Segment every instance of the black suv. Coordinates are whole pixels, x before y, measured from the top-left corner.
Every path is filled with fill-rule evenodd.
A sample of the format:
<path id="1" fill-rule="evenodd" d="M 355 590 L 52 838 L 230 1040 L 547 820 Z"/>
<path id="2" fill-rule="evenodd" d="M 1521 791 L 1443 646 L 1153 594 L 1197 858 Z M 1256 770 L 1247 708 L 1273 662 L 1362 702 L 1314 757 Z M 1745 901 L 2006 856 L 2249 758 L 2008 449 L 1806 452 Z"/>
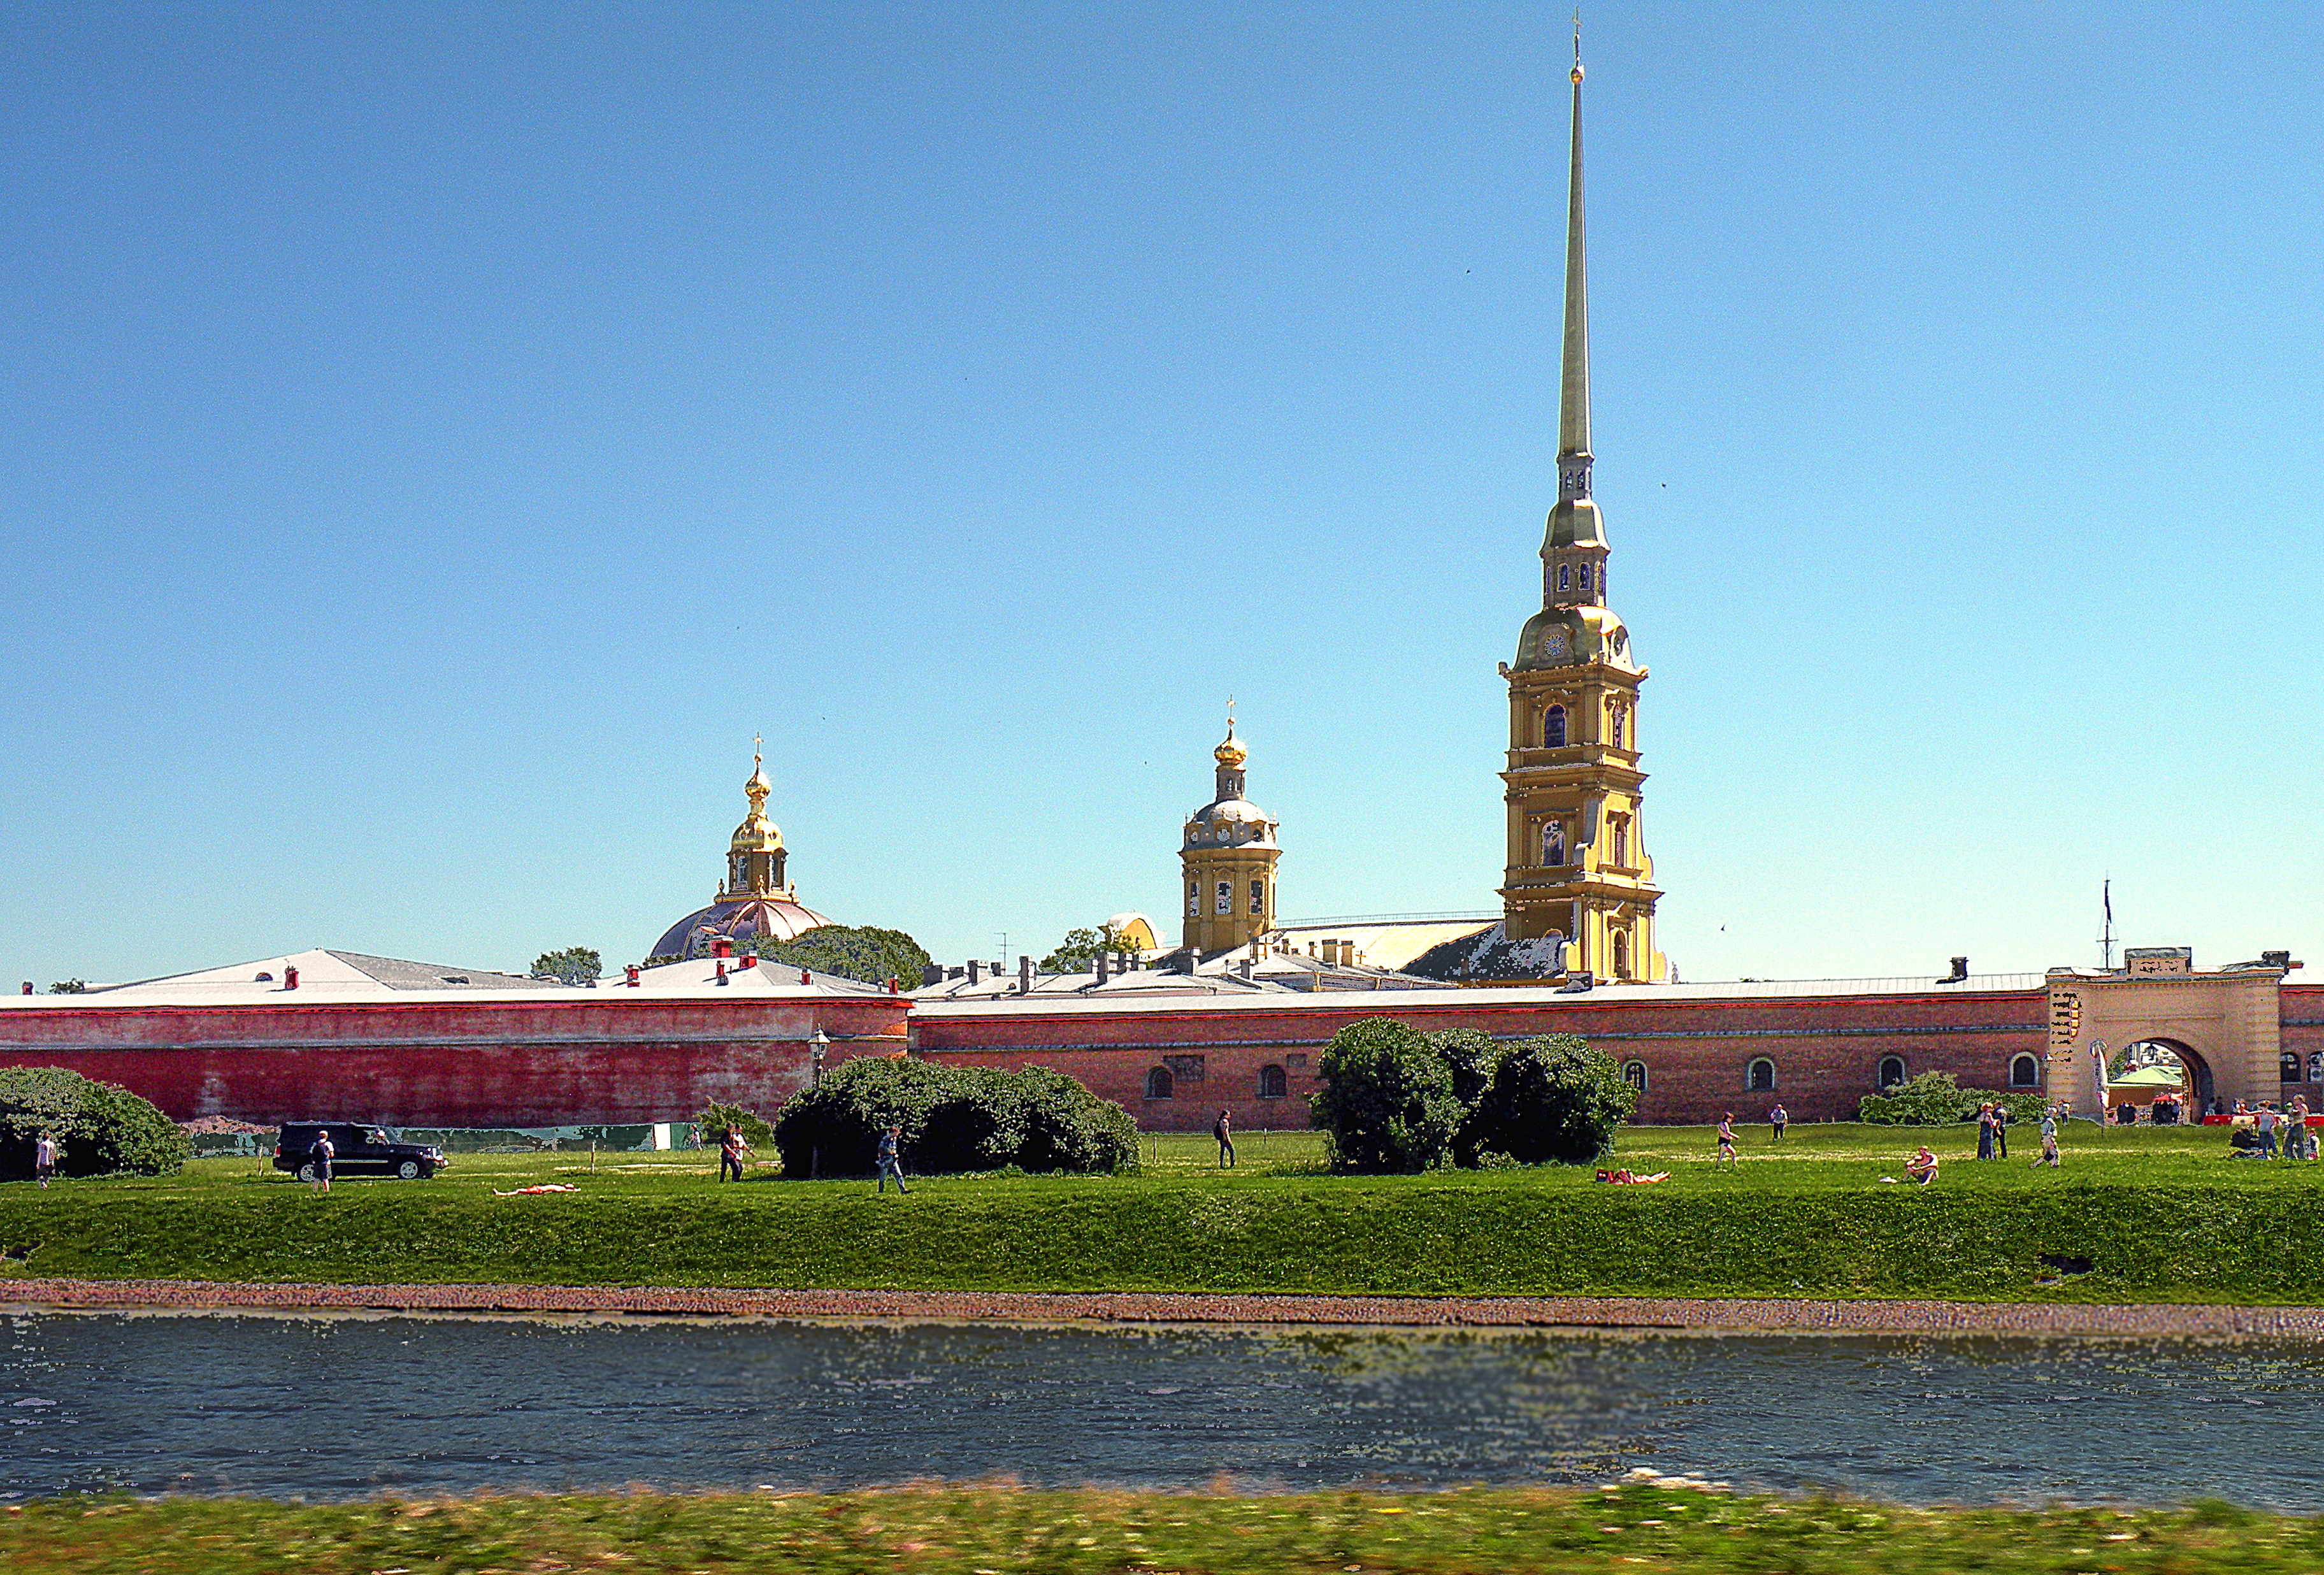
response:
<path id="1" fill-rule="evenodd" d="M 309 1121 L 285 1123 L 280 1131 L 272 1165 L 278 1170 L 294 1173 L 303 1181 L 312 1181 L 311 1154 L 318 1134 L 327 1130 L 336 1152 L 332 1163 L 335 1174 L 382 1174 L 407 1180 L 426 1179 L 449 1163 L 439 1147 L 392 1141 L 383 1128 L 358 1124 Z"/>

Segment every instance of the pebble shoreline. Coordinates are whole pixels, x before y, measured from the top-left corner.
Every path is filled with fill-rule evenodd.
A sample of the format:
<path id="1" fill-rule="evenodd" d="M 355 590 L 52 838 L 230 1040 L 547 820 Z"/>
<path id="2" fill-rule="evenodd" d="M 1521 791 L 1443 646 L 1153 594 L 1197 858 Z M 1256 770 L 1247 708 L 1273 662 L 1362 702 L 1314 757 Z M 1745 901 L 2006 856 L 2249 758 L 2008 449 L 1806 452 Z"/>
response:
<path id="1" fill-rule="evenodd" d="M 962 1321 L 1037 1323 L 1193 1324 L 1586 1329 L 1750 1333 L 1859 1333 L 2285 1340 L 2324 1342 L 2324 1308 L 2198 1305 L 2082 1305 L 1783 1299 L 1573 1297 L 1431 1297 L 1149 1293 L 1068 1294 L 560 1286 L 498 1285 L 368 1285 L 11 1278 L 0 1281 L 0 1306 L 24 1312 L 224 1312 L 722 1317 L 796 1320 Z"/>

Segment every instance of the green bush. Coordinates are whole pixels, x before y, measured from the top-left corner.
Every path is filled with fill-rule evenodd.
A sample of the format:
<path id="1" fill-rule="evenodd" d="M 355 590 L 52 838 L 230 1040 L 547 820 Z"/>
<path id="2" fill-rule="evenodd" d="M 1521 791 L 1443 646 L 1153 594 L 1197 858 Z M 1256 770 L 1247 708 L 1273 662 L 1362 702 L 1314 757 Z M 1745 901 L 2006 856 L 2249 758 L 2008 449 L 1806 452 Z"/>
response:
<path id="1" fill-rule="evenodd" d="M 745 1144 L 755 1149 L 774 1145 L 775 1139 L 773 1128 L 753 1111 L 741 1106 L 714 1102 L 704 1107 L 695 1119 L 700 1140 L 710 1147 L 720 1145 L 729 1130 L 740 1131 Z"/>
<path id="2" fill-rule="evenodd" d="M 1466 1114 L 1450 1060 L 1426 1035 L 1397 1019 L 1375 1016 L 1339 1028 L 1318 1058 L 1317 1071 L 1325 1086 L 1310 1099 L 1313 1122 L 1326 1132 L 1333 1168 L 1365 1173 L 1418 1173 L 1451 1163 L 1453 1141 Z"/>
<path id="3" fill-rule="evenodd" d="M 1012 1072 L 945 1066 L 911 1058 L 861 1057 L 846 1062 L 786 1103 L 774 1122 L 773 1137 L 788 1177 L 870 1174 L 874 1169 L 879 1134 L 896 1124 L 907 1167 L 918 1174 L 1016 1169 L 1028 1173 L 1093 1174 L 1126 1172 L 1136 1168 L 1137 1130 L 1127 1111 L 1062 1074 L 1038 1068 Z"/>
<path id="4" fill-rule="evenodd" d="M 1514 1164 L 1589 1163 L 1610 1149 L 1616 1133 L 1635 1110 L 1636 1097 L 1612 1059 L 1570 1035 L 1503 1045 L 1473 1029 L 1452 1030 L 1432 1037 L 1396 1019 L 1373 1017 L 1336 1032 L 1317 1063 L 1324 1088 L 1310 1100 L 1314 1121 L 1327 1136 L 1335 1169 L 1371 1173 L 1419 1172 L 1449 1164 L 1470 1168 L 1497 1168 Z"/>
<path id="5" fill-rule="evenodd" d="M 191 1154 L 190 1142 L 180 1129 L 150 1102 L 115 1085 L 97 1082 L 63 1068 L 0 1068 L 0 1179 L 25 1179 L 33 1174 L 34 1144 L 42 1130 L 53 1134 L 60 1146 L 60 1169 L 67 1175 L 127 1174 L 155 1175 L 177 1170 Z"/>
<path id="6" fill-rule="evenodd" d="M 1893 1087 L 1889 1092 L 1866 1095 L 1859 1101 L 1859 1121 L 1887 1125 L 1942 1126 L 1974 1119 L 1980 1106 L 1990 1101 L 2006 1109 L 2012 1124 L 2038 1123 L 2049 1100 L 2039 1091 L 2011 1093 L 1960 1088 L 1950 1073 L 1927 1073 Z"/>
<path id="7" fill-rule="evenodd" d="M 1503 1047 L 1492 1065 L 1491 1075 L 1464 1122 L 1456 1147 L 1469 1156 L 1495 1152 L 1520 1163 L 1591 1164 L 1611 1149 L 1616 1134 L 1635 1111 L 1637 1093 L 1622 1077 L 1617 1062 L 1576 1036 L 1560 1035 L 1531 1039 Z M 1475 1165 L 1478 1159 L 1465 1156 L 1462 1163 Z"/>

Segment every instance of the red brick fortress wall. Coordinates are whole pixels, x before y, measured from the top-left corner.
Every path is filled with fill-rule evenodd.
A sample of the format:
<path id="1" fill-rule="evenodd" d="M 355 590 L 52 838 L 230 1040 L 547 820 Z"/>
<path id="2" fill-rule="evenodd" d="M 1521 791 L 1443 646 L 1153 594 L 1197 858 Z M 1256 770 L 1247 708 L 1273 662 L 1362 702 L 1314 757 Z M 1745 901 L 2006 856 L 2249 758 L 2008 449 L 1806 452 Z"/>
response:
<path id="1" fill-rule="evenodd" d="M 1456 991 L 1077 1003 L 996 1000 L 925 1004 L 913 1017 L 915 1054 L 948 1064 L 1051 1067 L 1126 1106 L 1147 1130 L 1206 1130 L 1222 1108 L 1243 1128 L 1305 1126 L 1316 1056 L 1336 1028 L 1371 1015 L 1393 1016 L 1427 1032 L 1467 1027 L 1505 1040 L 1554 1033 L 1577 1033 L 1619 1061 L 1645 1063 L 1648 1081 L 1637 1119 L 1650 1125 L 1715 1121 L 1724 1110 L 1756 1120 L 1779 1098 L 1795 1120 L 1854 1119 L 1863 1095 L 1876 1091 L 1881 1060 L 1902 1057 L 1907 1075 L 1946 1070 L 1966 1085 L 2005 1089 L 2015 1055 L 2043 1056 L 2046 1045 L 2046 990 L 1707 998 L 1637 992 Z M 1774 1094 L 1748 1089 L 1748 1063 L 1763 1056 L 1776 1067 Z M 1148 1099 L 1148 1074 L 1157 1066 L 1171 1071 L 1172 1098 Z M 1286 1097 L 1262 1098 L 1259 1080 L 1265 1068 L 1281 1067 Z"/>
<path id="2" fill-rule="evenodd" d="M 909 1001 L 896 997 L 733 1003 L 624 999 L 608 990 L 586 1000 L 478 1001 L 440 997 L 410 1002 L 214 1007 L 59 1008 L 0 1013 L 0 1065 L 61 1066 L 136 1091 L 177 1120 L 214 1114 L 266 1124 L 303 1118 L 338 1118 L 418 1127 L 484 1127 L 686 1120 L 712 1101 L 737 1102 L 770 1113 L 809 1077 L 807 1037 L 818 1026 L 830 1036 L 829 1066 L 861 1054 L 900 1052 Z"/>

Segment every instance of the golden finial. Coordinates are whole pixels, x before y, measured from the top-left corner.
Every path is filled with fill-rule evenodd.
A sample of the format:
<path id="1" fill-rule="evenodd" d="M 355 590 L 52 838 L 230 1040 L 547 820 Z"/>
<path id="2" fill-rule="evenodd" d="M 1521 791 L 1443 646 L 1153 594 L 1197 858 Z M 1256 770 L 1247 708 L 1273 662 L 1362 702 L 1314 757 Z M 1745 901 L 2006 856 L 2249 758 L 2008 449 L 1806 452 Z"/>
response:
<path id="1" fill-rule="evenodd" d="M 1582 81 L 1584 74 L 1581 56 L 1581 41 L 1582 22 L 1581 8 L 1577 4 L 1572 21 L 1572 33 L 1574 59 L 1570 78 L 1577 86 Z"/>
<path id="2" fill-rule="evenodd" d="M 1247 748 L 1235 737 L 1233 710 L 1234 701 L 1231 695 L 1228 702 L 1227 735 L 1214 751 L 1214 758 L 1225 766 L 1239 767 L 1248 756 Z"/>

